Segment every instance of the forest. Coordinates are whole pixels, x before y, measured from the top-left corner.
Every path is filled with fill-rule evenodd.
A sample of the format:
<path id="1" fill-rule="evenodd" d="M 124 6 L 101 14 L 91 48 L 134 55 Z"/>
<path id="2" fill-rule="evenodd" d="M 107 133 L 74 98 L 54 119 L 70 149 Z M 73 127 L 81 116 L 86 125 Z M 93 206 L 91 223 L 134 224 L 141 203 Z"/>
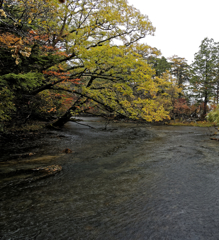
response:
<path id="1" fill-rule="evenodd" d="M 24 126 L 30 126 L 37 123 L 46 126 L 61 127 L 72 117 L 83 114 L 101 116 L 107 119 L 129 119 L 150 122 L 166 122 L 177 119 L 184 121 L 208 120 L 215 123 L 219 122 L 218 102 L 219 98 L 219 44 L 212 39 L 205 38 L 201 43 L 199 50 L 195 55 L 193 63 L 189 66 L 186 59 L 175 55 L 166 59 L 160 50 L 141 42 L 146 36 L 154 34 L 155 28 L 147 16 L 142 14 L 139 10 L 129 5 L 127 0 L 87 0 L 69 0 L 64 2 L 45 0 L 0 0 L 0 131 L 3 132 L 13 128 L 18 129 Z"/>

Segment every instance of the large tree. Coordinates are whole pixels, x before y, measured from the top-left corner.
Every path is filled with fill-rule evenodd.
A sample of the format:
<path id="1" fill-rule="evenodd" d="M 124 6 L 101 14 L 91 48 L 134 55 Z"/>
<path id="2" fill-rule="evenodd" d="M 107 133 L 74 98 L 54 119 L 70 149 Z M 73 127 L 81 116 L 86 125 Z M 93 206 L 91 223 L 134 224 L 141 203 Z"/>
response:
<path id="1" fill-rule="evenodd" d="M 65 123 L 73 112 L 86 111 L 91 108 L 98 108 L 101 113 L 107 111 L 119 115 L 134 118 L 142 118 L 149 121 L 162 119 L 168 117 L 168 112 L 164 107 L 160 96 L 167 97 L 157 92 L 167 84 L 168 80 L 164 78 L 153 78 L 154 72 L 145 60 L 145 56 L 153 54 L 154 50 L 145 44 L 138 44 L 138 40 L 142 39 L 148 34 L 152 34 L 155 30 L 148 18 L 132 6 L 129 6 L 126 0 L 69 0 L 64 4 L 58 4 L 58 2 L 46 0 L 7 0 L 1 5 L 2 11 L 0 22 L 0 40 L 1 44 L 0 51 L 1 56 L 0 81 L 2 91 L 8 92 L 8 99 L 13 99 L 15 106 L 11 107 L 12 112 L 15 108 L 20 111 L 15 112 L 15 116 L 21 115 L 21 119 L 26 119 L 33 113 L 33 109 L 39 99 L 51 97 L 68 98 L 67 104 L 68 108 L 55 124 L 60 125 Z M 55 108 L 51 106 L 50 112 Z M 8 109 L 5 104 L 4 109 Z"/>
<path id="2" fill-rule="evenodd" d="M 199 51 L 195 54 L 195 58 L 193 63 L 191 65 L 191 71 L 192 77 L 190 81 L 194 95 L 195 99 L 199 102 L 203 102 L 203 110 L 202 117 L 203 119 L 206 115 L 207 111 L 207 105 L 210 99 L 214 94 L 216 77 L 216 73 L 218 58 L 218 43 L 215 43 L 213 39 L 211 39 L 205 38 L 201 43 Z"/>

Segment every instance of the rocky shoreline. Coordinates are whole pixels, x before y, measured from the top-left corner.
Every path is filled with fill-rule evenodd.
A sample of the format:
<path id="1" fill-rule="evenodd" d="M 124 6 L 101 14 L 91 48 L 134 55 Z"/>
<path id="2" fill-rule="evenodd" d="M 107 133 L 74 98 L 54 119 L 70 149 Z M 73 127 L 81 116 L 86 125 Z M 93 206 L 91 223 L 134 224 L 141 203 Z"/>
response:
<path id="1" fill-rule="evenodd" d="M 84 154 L 81 148 L 80 142 L 87 141 L 97 134 L 99 137 L 94 141 L 100 141 L 104 150 L 109 144 L 103 145 L 107 137 L 115 135 L 115 138 L 126 138 L 128 142 L 132 139 L 142 134 L 136 130 L 122 130 L 116 131 L 120 124 L 118 123 L 114 123 L 114 127 L 110 127 L 106 130 L 102 129 L 105 124 L 98 121 L 88 123 L 94 126 L 96 128 L 89 128 L 85 126 L 75 127 L 76 131 L 79 131 L 70 134 L 64 129 L 59 130 L 43 129 L 37 131 L 23 132 L 16 132 L 8 134 L 4 134 L 0 135 L 0 147 L 1 151 L 0 164 L 0 189 L 9 186 L 13 186 L 21 184 L 26 184 L 47 177 L 54 175 L 62 171 L 62 167 L 66 154 L 71 154 L 74 156 L 78 154 Z M 76 152 L 68 145 L 72 140 L 74 143 L 74 147 L 78 146 L 78 152 Z M 113 152 L 114 148 L 119 150 L 119 146 L 116 145 L 113 149 L 107 151 Z M 92 149 L 87 148 L 87 151 L 91 154 Z M 78 134 L 83 134 L 79 139 Z M 53 146 L 58 146 L 58 148 L 53 149 Z M 41 149 L 45 147 L 45 151 Z M 83 133 L 85 128 L 85 134 Z M 121 123 L 122 124 L 128 124 L 126 123 Z"/>
<path id="2" fill-rule="evenodd" d="M 0 147 L 1 151 L 0 164 L 0 189 L 17 185 L 30 183 L 31 182 L 55 175 L 62 170 L 62 166 L 54 164 L 53 163 L 57 156 L 48 155 L 41 157 L 36 157 L 37 153 L 27 150 L 31 150 L 35 144 L 40 144 L 45 143 L 44 139 L 51 135 L 51 138 L 55 138 L 59 139 L 63 137 L 57 133 L 45 129 L 37 131 L 23 132 L 17 132 L 6 134 L 0 134 Z M 62 154 L 69 153 L 72 151 L 64 149 Z"/>
<path id="3" fill-rule="evenodd" d="M 62 167 L 59 165 L 52 165 L 48 166 L 35 168 L 26 169 L 22 169 L 14 171 L 10 171 L 7 173 L 0 173 L 0 183 L 1 181 L 0 189 L 2 189 L 6 187 L 10 187 L 28 183 L 35 181 L 54 175 L 59 172 L 62 171 Z"/>

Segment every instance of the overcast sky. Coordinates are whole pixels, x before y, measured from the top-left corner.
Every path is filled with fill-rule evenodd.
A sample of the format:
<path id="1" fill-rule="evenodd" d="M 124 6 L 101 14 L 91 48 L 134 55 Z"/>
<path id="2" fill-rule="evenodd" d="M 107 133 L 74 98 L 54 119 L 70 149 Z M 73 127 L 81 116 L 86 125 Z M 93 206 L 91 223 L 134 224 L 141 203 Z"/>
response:
<path id="1" fill-rule="evenodd" d="M 215 42 L 219 42 L 219 1 L 213 0 L 137 0 L 128 0 L 129 4 L 132 5 L 148 16 L 153 25 L 156 29 L 155 36 L 147 36 L 143 41 L 151 46 L 159 49 L 166 58 L 176 55 L 186 58 L 189 64 L 194 60 L 194 55 L 199 49 L 202 40 L 206 37 L 213 38 Z"/>

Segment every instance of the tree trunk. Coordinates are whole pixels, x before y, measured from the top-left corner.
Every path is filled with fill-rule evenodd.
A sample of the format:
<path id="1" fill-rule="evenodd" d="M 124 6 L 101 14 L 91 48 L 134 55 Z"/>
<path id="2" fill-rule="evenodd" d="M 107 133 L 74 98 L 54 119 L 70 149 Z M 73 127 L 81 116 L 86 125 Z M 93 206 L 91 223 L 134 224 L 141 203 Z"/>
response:
<path id="1" fill-rule="evenodd" d="M 52 126 L 57 127 L 61 127 L 69 121 L 72 115 L 71 113 L 73 110 L 73 113 L 76 109 L 76 106 L 74 105 L 69 109 L 59 118 L 52 124 Z"/>
<path id="2" fill-rule="evenodd" d="M 217 105 L 218 105 L 219 95 L 219 83 L 217 83 L 217 87 L 216 98 Z"/>
<path id="3" fill-rule="evenodd" d="M 208 102 L 207 93 L 205 93 L 204 104 L 203 109 L 203 113 L 201 117 L 203 119 L 205 119 L 207 112 L 207 104 Z"/>
<path id="4" fill-rule="evenodd" d="M 82 102 L 80 97 L 79 97 L 72 106 L 72 107 L 68 109 L 65 113 L 52 124 L 52 126 L 57 127 L 61 127 L 70 120 L 71 116 L 72 116 L 71 113 L 72 112 L 73 112 L 78 108 L 76 107 L 80 107 L 88 100 L 86 99 L 83 101 Z"/>
<path id="5" fill-rule="evenodd" d="M 53 123 L 52 126 L 57 127 L 61 127 L 70 120 L 71 115 L 70 110 L 70 108 L 66 113 Z"/>

